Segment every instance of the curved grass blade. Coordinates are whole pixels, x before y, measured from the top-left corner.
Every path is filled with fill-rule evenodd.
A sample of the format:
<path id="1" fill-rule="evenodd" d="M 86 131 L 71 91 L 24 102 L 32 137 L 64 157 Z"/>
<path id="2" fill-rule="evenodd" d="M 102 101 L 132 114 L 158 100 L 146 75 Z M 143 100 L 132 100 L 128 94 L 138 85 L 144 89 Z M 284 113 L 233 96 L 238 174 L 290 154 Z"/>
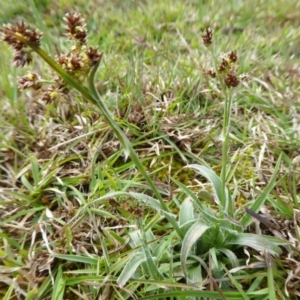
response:
<path id="1" fill-rule="evenodd" d="M 205 166 L 196 164 L 192 164 L 187 166 L 188 167 L 193 169 L 209 180 L 211 183 L 215 193 L 215 201 L 221 206 L 222 210 L 220 210 L 221 213 L 226 212 L 229 216 L 233 216 L 233 207 L 232 198 L 228 196 L 228 192 L 226 188 L 225 195 L 225 200 L 223 196 L 222 189 L 224 188 L 221 180 L 219 176 L 211 169 Z"/>
<path id="2" fill-rule="evenodd" d="M 280 164 L 281 164 L 282 154 L 279 157 L 274 170 L 271 178 L 268 184 L 260 194 L 259 196 L 253 203 L 249 208 L 250 209 L 254 212 L 257 213 L 265 202 L 270 192 L 272 191 L 276 184 L 276 177 L 279 170 Z M 247 214 L 246 213 L 240 221 L 241 224 L 246 227 L 247 226 L 251 223 L 252 217 L 251 215 Z"/>
<path id="3" fill-rule="evenodd" d="M 254 234 L 246 233 L 240 233 L 237 235 L 232 237 L 227 243 L 236 245 L 247 246 L 254 249 L 258 251 L 267 251 L 273 255 L 282 253 L 282 251 L 279 247 L 274 241 L 276 240 L 280 243 L 281 240 L 273 238 L 270 239 L 268 236 L 262 236 Z"/>
<path id="4" fill-rule="evenodd" d="M 146 261 L 146 258 L 143 252 L 135 252 L 131 257 L 126 264 L 117 280 L 118 285 L 122 288 L 128 281 L 135 272 L 138 267 L 144 262 Z"/>
<path id="5" fill-rule="evenodd" d="M 198 240 L 206 231 L 207 230 L 213 226 L 214 225 L 209 225 L 204 223 L 201 221 L 196 221 L 191 227 L 186 234 L 184 238 L 182 243 L 181 254 L 180 253 L 181 258 L 181 262 L 184 274 L 187 276 L 187 263 L 186 265 L 188 255 L 190 251 L 193 246 Z"/>

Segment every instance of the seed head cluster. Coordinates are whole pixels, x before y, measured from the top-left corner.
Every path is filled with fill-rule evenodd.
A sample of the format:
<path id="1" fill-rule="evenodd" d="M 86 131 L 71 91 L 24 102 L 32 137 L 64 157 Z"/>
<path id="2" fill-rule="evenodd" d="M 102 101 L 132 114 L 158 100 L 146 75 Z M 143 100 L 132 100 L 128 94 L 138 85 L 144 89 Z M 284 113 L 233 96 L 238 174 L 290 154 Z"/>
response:
<path id="1" fill-rule="evenodd" d="M 67 32 L 67 35 L 70 40 L 74 40 L 78 41 L 81 45 L 85 45 L 86 43 L 87 32 L 86 27 L 85 19 L 81 17 L 82 16 L 78 13 L 74 12 L 75 13 L 67 13 L 63 19 L 64 20 L 66 24 L 64 27 Z"/>
<path id="2" fill-rule="evenodd" d="M 206 75 L 212 78 L 216 78 L 217 74 L 219 74 L 219 76 L 224 82 L 226 86 L 230 88 L 237 87 L 240 83 L 240 82 L 245 80 L 249 77 L 246 74 L 239 76 L 236 73 L 238 57 L 236 51 L 231 51 L 222 55 L 221 56 L 221 60 L 219 64 L 216 68 L 216 70 L 210 69 L 205 72 Z M 213 34 L 211 29 L 207 28 L 202 36 L 202 39 L 205 46 L 208 47 L 213 44 Z"/>
<path id="3" fill-rule="evenodd" d="M 32 88 L 30 89 L 38 90 L 41 88 L 41 84 L 40 82 L 37 74 L 31 72 L 26 75 L 22 77 L 21 76 L 18 80 L 19 87 L 22 89 L 27 89 Z"/>
<path id="4" fill-rule="evenodd" d="M 15 24 L 17 25 L 13 26 L 9 24 L 4 26 L 1 31 L 3 37 L 3 41 L 12 46 L 15 51 L 14 59 L 14 63 L 18 68 L 19 66 L 23 67 L 28 64 L 32 61 L 32 57 L 31 53 L 32 51 L 26 44 L 31 43 L 38 47 L 40 46 L 40 41 L 42 34 L 36 30 L 31 29 L 30 27 L 23 22 Z"/>
<path id="5" fill-rule="evenodd" d="M 212 43 L 212 38 L 213 36 L 211 28 L 207 27 L 209 28 L 206 28 L 204 34 L 202 36 L 203 41 L 205 46 L 207 46 L 207 47 L 211 45 Z"/>
<path id="6" fill-rule="evenodd" d="M 57 56 L 55 60 L 64 70 L 80 83 L 82 83 L 85 79 L 92 67 L 100 62 L 102 55 L 96 48 L 90 47 L 87 43 L 87 33 L 85 20 L 79 13 L 71 12 L 66 14 L 63 19 L 65 23 L 63 27 L 66 31 L 66 35 L 73 44 L 68 53 L 62 53 Z M 15 26 L 7 25 L 1 30 L 3 36 L 3 40 L 12 47 L 15 51 L 14 61 L 15 65 L 23 67 L 32 61 L 32 49 L 30 46 L 40 47 L 40 41 L 42 34 L 37 31 L 32 29 L 22 21 Z M 19 89 L 32 89 L 36 90 L 41 89 L 43 93 L 42 99 L 48 103 L 60 98 L 60 96 L 64 96 L 68 93 L 68 89 L 64 81 L 56 75 L 53 80 L 53 85 L 42 90 L 41 80 L 37 74 L 31 72 L 18 79 Z"/>

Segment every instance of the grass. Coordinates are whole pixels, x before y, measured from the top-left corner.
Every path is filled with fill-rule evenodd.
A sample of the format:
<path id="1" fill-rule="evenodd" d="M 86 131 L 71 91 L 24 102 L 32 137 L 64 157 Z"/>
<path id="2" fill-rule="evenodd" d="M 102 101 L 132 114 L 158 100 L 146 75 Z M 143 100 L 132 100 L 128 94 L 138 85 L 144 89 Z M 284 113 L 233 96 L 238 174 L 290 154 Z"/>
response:
<path id="1" fill-rule="evenodd" d="M 43 31 L 42 44 L 28 43 L 33 50 L 33 63 L 17 69 L 12 65 L 13 49 L 4 43 L 0 43 L 1 59 L 0 178 L 1 203 L 0 234 L 0 294 L 3 299 L 263 299 L 297 299 L 299 295 L 299 177 L 299 77 L 298 64 L 299 19 L 295 13 L 300 4 L 296 1 L 231 1 L 225 5 L 220 1 L 146 1 L 140 2 L 100 1 L 95 2 L 59 1 L 54 6 L 47 1 L 41 7 L 34 1 L 28 1 L 30 13 L 21 5 L 6 4 L 7 13 L 0 15 L 1 21 L 16 24 L 18 14 L 23 14 L 26 22 Z M 66 40 L 62 19 L 65 12 L 75 10 L 87 19 L 88 43 L 103 53 L 101 61 L 84 68 L 85 75 L 55 62 L 55 54 L 69 52 L 74 43 Z M 229 88 L 223 81 L 227 74 L 217 70 L 223 61 L 220 54 L 236 51 L 238 58 L 234 63 L 237 74 L 249 73 L 249 79 Z M 212 45 L 206 47 L 202 40 L 208 26 L 213 30 Z M 42 84 L 42 90 L 18 90 L 29 81 Z M 62 89 L 68 84 L 69 94 L 63 95 L 52 79 L 59 74 Z M 28 72 L 35 72 L 43 81 L 29 80 Z M 215 79 L 206 73 L 212 67 L 216 73 Z M 77 49 L 82 55 L 82 45 L 77 45 Z"/>

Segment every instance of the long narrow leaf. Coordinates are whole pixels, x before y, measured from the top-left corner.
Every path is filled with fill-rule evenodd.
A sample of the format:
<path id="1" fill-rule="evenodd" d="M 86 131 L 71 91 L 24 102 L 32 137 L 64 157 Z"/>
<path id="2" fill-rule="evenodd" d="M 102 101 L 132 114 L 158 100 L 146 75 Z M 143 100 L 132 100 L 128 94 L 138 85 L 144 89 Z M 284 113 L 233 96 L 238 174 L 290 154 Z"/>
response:
<path id="1" fill-rule="evenodd" d="M 274 278 L 274 273 L 273 275 L 274 269 L 273 260 L 271 256 L 267 251 L 266 254 L 266 261 L 268 272 L 267 271 L 268 276 L 268 280 L 269 294 L 269 299 L 276 299 L 275 285 Z"/>
<path id="2" fill-rule="evenodd" d="M 191 198 L 189 197 L 184 200 L 180 207 L 179 220 L 179 225 L 181 226 L 188 222 L 192 221 L 195 219 L 194 206 Z"/>
<path id="3" fill-rule="evenodd" d="M 250 299 L 244 291 L 242 286 L 235 278 L 227 269 L 225 265 L 223 264 L 222 266 L 225 271 L 227 275 L 230 279 L 234 286 L 240 293 L 242 298 L 246 300 L 249 300 Z"/>
<path id="4" fill-rule="evenodd" d="M 276 177 L 281 163 L 282 155 L 282 153 L 279 157 L 274 170 L 271 178 L 268 184 L 265 188 L 260 194 L 259 196 L 253 203 L 249 208 L 254 212 L 258 212 L 266 200 L 269 194 L 275 186 L 276 184 Z M 245 214 L 243 218 L 240 221 L 241 224 L 246 227 L 247 226 L 251 223 L 252 218 L 249 214 Z"/>
<path id="5" fill-rule="evenodd" d="M 279 246 L 266 236 L 256 235 L 257 234 L 244 233 L 240 233 L 237 235 L 232 237 L 227 243 L 236 245 L 247 246 L 254 249 L 258 251 L 267 251 L 271 253 L 273 255 L 282 253 L 282 251 L 279 247 Z"/>
<path id="6" fill-rule="evenodd" d="M 118 285 L 122 288 L 127 282 L 135 272 L 138 267 L 144 262 L 146 261 L 146 258 L 143 252 L 135 252 L 128 261 L 124 268 L 123 268 L 122 272 L 117 280 Z"/>
<path id="7" fill-rule="evenodd" d="M 205 232 L 207 230 L 213 226 L 211 225 L 206 224 L 201 221 L 196 221 L 191 227 L 186 234 L 184 238 L 182 243 L 181 254 L 181 262 L 184 273 L 187 277 L 187 263 L 186 265 L 187 258 L 192 247 Z"/>
<path id="8" fill-rule="evenodd" d="M 3 300 L 8 300 L 13 298 L 11 298 L 12 294 L 12 293 L 14 289 L 14 285 L 15 285 L 13 281 L 10 286 L 7 290 L 3 298 Z"/>
<path id="9" fill-rule="evenodd" d="M 222 209 L 221 212 L 226 212 L 229 216 L 233 216 L 233 208 L 232 197 L 229 197 L 229 193 L 227 189 L 224 192 L 225 197 L 222 196 L 223 194 L 222 190 L 224 187 L 220 178 L 213 170 L 205 166 L 196 164 L 193 164 L 186 166 L 193 169 L 199 173 L 210 181 L 214 190 L 215 197 L 214 197 L 217 204 L 221 206 Z"/>
<path id="10" fill-rule="evenodd" d="M 222 184 L 221 180 L 213 170 L 205 166 L 200 165 L 196 164 L 191 164 L 187 166 L 187 167 L 195 170 L 210 181 L 212 185 L 215 192 L 215 199 L 217 203 L 218 204 L 223 206 L 224 209 L 225 207 L 224 203 L 221 203 L 221 194 Z"/>
<path id="11" fill-rule="evenodd" d="M 63 277 L 62 266 L 59 266 L 59 268 L 56 276 L 55 281 L 53 288 L 52 296 L 51 300 L 62 300 L 64 299 L 65 281 Z"/>
<path id="12" fill-rule="evenodd" d="M 99 260 L 99 259 L 88 257 L 78 255 L 60 254 L 53 254 L 54 257 L 65 260 L 70 261 L 76 262 L 93 265 L 97 265 Z"/>
<path id="13" fill-rule="evenodd" d="M 218 292 L 213 291 L 191 290 L 185 290 L 187 291 L 182 291 L 166 292 L 162 293 L 139 298 L 139 300 L 148 300 L 153 299 L 157 300 L 161 299 L 162 300 L 167 299 L 170 297 L 193 297 L 191 296 L 197 297 L 201 299 L 222 299 L 222 298 Z M 240 293 L 238 292 L 230 292 L 232 291 L 226 292 L 227 291 L 223 292 L 223 293 L 226 298 L 232 300 L 239 300 L 243 299 Z M 251 299 L 257 299 L 262 296 L 267 294 L 267 289 L 263 289 L 256 292 L 251 293 L 247 293 L 247 296 Z"/>

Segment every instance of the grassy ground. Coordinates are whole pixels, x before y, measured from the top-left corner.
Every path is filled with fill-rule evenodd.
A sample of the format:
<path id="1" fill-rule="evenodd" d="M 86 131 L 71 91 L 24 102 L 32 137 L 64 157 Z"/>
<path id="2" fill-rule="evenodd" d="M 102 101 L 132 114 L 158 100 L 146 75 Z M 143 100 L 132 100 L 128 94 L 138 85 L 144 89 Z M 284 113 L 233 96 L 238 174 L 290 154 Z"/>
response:
<path id="1" fill-rule="evenodd" d="M 20 4 L 6 4 L 0 15 L 1 22 L 14 24 L 22 19 L 44 33 L 41 46 L 50 56 L 68 52 L 74 43 L 66 40 L 63 17 L 66 12 L 79 12 L 87 21 L 88 43 L 104 54 L 95 78 L 96 86 L 94 91 L 90 75 L 78 85 L 78 80 L 66 95 L 53 96 L 57 82 L 52 82 L 56 72 L 34 52 L 32 64 L 19 69 L 13 66 L 13 50 L 4 42 L 0 44 L 1 113 L 0 122 L 0 295 L 1 299 L 278 299 L 297 299 L 300 295 L 300 233 L 299 228 L 300 208 L 300 155 L 299 48 L 300 36 L 299 1 L 286 0 L 266 1 L 177 1 L 60 1 L 47 1 L 28 1 L 28 5 Z M 248 79 L 241 81 L 237 87 L 228 87 L 224 82 L 225 76 L 219 68 L 223 54 L 236 50 L 239 65 L 225 56 L 225 61 L 236 67 L 237 74 L 248 74 Z M 18 90 L 18 79 L 32 71 L 43 79 L 42 90 Z M 207 26 L 213 30 L 213 43 L 207 48 L 201 39 Z M 109 113 L 97 102 L 98 92 Z M 206 72 L 215 67 L 216 77 L 212 78 Z M 89 88 L 81 93 L 75 89 L 83 85 Z"/>

